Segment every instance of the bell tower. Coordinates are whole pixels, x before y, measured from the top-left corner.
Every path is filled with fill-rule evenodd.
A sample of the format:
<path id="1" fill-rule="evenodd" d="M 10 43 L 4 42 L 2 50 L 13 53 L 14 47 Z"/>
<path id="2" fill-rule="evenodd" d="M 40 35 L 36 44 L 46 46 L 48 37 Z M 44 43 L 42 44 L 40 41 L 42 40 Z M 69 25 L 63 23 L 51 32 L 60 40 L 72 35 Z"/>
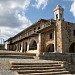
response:
<path id="1" fill-rule="evenodd" d="M 53 9 L 54 13 L 54 20 L 64 20 L 64 14 L 63 16 L 64 9 L 65 8 L 63 8 L 59 5 L 58 4 L 54 10 Z"/>

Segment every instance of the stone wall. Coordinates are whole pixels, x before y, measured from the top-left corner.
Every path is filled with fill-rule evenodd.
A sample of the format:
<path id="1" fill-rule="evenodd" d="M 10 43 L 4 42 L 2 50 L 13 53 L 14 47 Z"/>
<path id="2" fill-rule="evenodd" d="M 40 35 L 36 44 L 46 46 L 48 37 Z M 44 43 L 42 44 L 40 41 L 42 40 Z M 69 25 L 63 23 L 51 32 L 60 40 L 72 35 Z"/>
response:
<path id="1" fill-rule="evenodd" d="M 69 53 L 69 48 L 71 44 L 75 42 L 75 37 L 73 33 L 73 30 L 75 30 L 75 25 L 72 23 L 66 22 L 64 21 L 63 20 L 61 25 L 62 27 L 62 43 L 63 49 L 63 53 Z"/>
<path id="2" fill-rule="evenodd" d="M 24 49 L 24 52 L 31 52 L 29 53 L 33 52 L 31 53 L 37 53 L 37 50 L 32 50 L 34 51 L 30 50 L 29 51 L 29 47 L 30 41 L 31 43 L 34 39 L 36 42 L 38 46 L 39 40 L 38 42 L 39 38 L 38 40 L 38 35 L 35 36 L 31 37 L 30 37 L 27 39 L 25 39 L 21 41 L 19 41 L 15 43 L 14 44 L 12 48 L 14 48 L 11 50 L 20 51 L 18 52 L 23 52 Z M 27 50 L 25 50 L 26 46 L 26 42 L 27 44 Z M 21 50 L 20 48 L 21 45 Z M 16 49 L 15 47 L 16 45 Z"/>
<path id="3" fill-rule="evenodd" d="M 37 26 L 36 26 L 36 33 L 34 32 L 34 34 L 32 34 L 26 37 L 25 39 L 24 38 L 21 39 L 16 41 L 13 38 L 14 42 L 12 43 L 10 42 L 11 40 L 7 42 L 6 41 L 5 48 L 7 48 L 7 45 L 9 46 L 10 45 L 10 49 L 8 48 L 9 50 L 15 50 L 15 51 L 19 51 L 19 52 L 32 52 L 32 53 L 39 53 L 39 52 L 48 52 L 48 49 L 50 45 L 53 44 L 54 47 L 54 51 L 55 53 L 69 53 L 69 48 L 70 48 L 70 46 L 73 42 L 75 42 L 75 35 L 73 34 L 73 30 L 75 30 L 75 24 L 69 22 L 66 22 L 66 21 L 56 20 L 55 22 L 51 23 L 49 22 L 49 25 L 48 22 L 40 22 L 37 24 Z M 32 40 L 35 40 L 37 44 L 37 50 L 29 50 L 29 44 L 30 44 L 30 42 L 32 42 Z M 37 29 L 40 23 L 41 30 L 39 29 L 39 32 L 37 32 Z M 50 33 L 52 33 L 52 39 L 50 39 Z M 25 44 L 27 43 L 27 50 L 25 50 L 25 48 L 26 47 Z M 18 37 L 21 35 L 21 37 L 23 37 L 22 35 L 24 35 L 23 33 L 22 35 L 20 33 Z M 41 36 L 40 39 L 39 39 L 39 34 L 41 34 Z M 31 28 L 34 30 L 34 27 Z M 47 26 L 50 25 L 49 27 L 46 27 Z M 39 40 L 42 40 L 39 42 Z M 16 40 L 17 38 L 15 38 Z M 46 23 L 44 24 L 44 23 Z M 42 42 L 40 43 L 40 42 Z M 51 24 L 51 25 L 50 24 Z M 45 27 L 46 27 L 46 28 Z M 29 30 L 30 30 L 30 29 Z M 75 53 L 75 52 L 74 52 Z"/>
<path id="4" fill-rule="evenodd" d="M 48 47 L 50 44 L 54 44 L 54 29 L 51 29 L 43 33 L 42 34 L 42 39 L 41 37 L 42 43 L 42 47 L 41 45 L 42 49 L 42 52 L 48 52 Z M 50 33 L 52 33 L 52 39 L 50 39 Z"/>
<path id="5" fill-rule="evenodd" d="M 0 44 L 0 50 L 4 50 L 5 48 L 4 44 Z"/>
<path id="6" fill-rule="evenodd" d="M 61 61 L 68 61 L 70 63 L 75 64 L 75 53 L 50 53 L 44 52 L 40 54 L 39 58 L 42 59 L 54 60 Z"/>

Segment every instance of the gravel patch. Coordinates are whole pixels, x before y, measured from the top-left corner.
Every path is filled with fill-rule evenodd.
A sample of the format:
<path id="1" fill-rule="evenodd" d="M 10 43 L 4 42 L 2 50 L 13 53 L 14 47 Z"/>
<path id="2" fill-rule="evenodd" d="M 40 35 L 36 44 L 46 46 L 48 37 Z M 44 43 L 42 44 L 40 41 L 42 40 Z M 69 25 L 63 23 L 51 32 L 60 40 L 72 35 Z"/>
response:
<path id="1" fill-rule="evenodd" d="M 18 75 L 18 73 L 14 71 L 8 70 L 10 69 L 10 65 L 8 61 L 0 61 L 0 75 Z"/>

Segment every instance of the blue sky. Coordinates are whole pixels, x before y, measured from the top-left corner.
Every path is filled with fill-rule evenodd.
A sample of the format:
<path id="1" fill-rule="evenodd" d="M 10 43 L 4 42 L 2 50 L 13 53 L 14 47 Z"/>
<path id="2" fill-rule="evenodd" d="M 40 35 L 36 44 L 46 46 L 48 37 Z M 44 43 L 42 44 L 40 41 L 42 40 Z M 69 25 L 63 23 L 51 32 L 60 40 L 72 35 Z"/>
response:
<path id="1" fill-rule="evenodd" d="M 0 0 L 0 38 L 3 38 L 4 40 L 8 39 L 8 38 L 13 36 L 15 35 L 29 26 L 36 22 L 40 19 L 42 18 L 45 19 L 53 19 L 54 17 L 53 9 L 55 8 L 57 4 L 60 4 L 64 9 L 64 17 L 65 21 L 75 22 L 75 0 Z"/>
<path id="2" fill-rule="evenodd" d="M 32 6 L 31 4 L 26 12 L 26 15 L 32 22 L 33 23 L 40 19 L 41 18 L 47 19 L 51 19 L 55 17 L 54 16 L 53 9 L 57 6 L 55 5 L 60 4 L 64 9 L 64 17 L 66 21 L 75 22 L 75 19 L 73 18 L 75 18 L 71 12 L 70 11 L 71 6 L 73 2 L 73 0 L 48 0 L 48 2 L 47 6 L 43 9 L 41 8 L 37 9 L 32 7 Z M 34 2 L 34 0 L 32 0 L 31 3 L 32 5 Z"/>

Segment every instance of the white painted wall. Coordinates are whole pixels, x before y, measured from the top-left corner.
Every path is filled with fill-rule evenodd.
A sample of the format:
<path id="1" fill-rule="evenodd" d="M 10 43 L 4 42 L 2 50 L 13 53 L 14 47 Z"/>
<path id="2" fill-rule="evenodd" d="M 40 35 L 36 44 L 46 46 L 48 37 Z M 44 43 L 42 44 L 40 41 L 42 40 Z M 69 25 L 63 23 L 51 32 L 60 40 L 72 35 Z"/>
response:
<path id="1" fill-rule="evenodd" d="M 5 42 L 5 48 L 7 51 L 7 46 L 9 42 Z"/>

